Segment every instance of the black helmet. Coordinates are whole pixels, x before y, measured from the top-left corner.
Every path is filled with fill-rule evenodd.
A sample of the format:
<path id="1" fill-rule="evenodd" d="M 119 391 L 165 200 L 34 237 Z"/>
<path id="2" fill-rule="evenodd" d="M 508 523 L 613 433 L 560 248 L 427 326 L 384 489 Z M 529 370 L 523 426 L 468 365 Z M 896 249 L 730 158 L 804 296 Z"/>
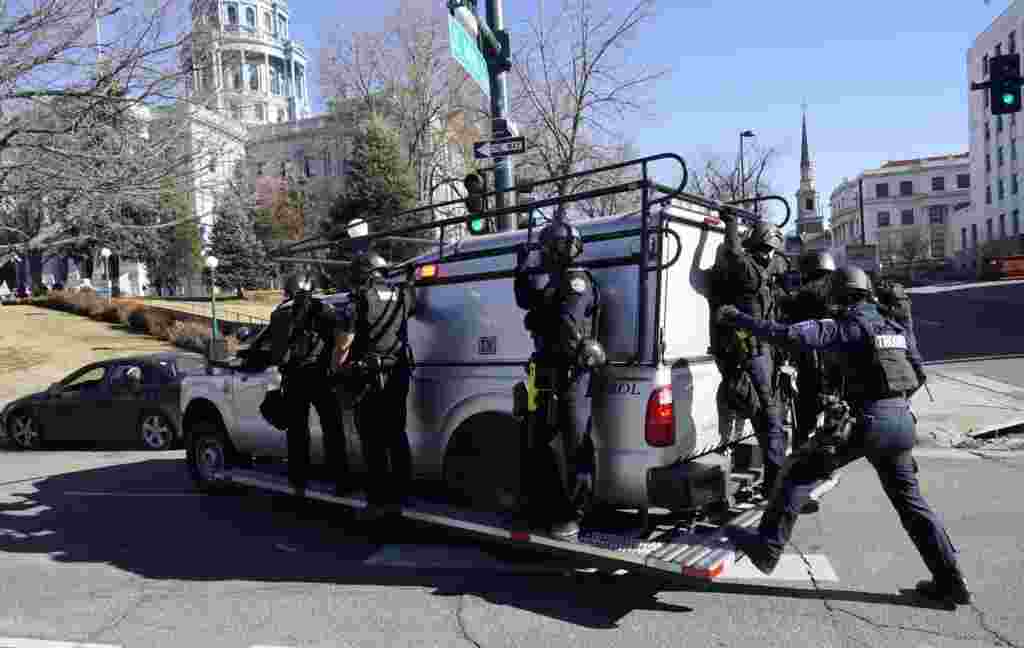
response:
<path id="1" fill-rule="evenodd" d="M 777 226 L 765 221 L 758 221 L 754 226 L 747 242 L 748 247 L 752 250 L 763 247 L 770 248 L 775 251 L 782 249 L 783 245 L 783 238 L 781 232 Z"/>
<path id="2" fill-rule="evenodd" d="M 833 256 L 827 252 L 810 252 L 801 256 L 799 260 L 799 267 L 802 274 L 810 276 L 817 276 L 829 272 L 834 272 L 837 268 Z"/>
<path id="3" fill-rule="evenodd" d="M 870 279 L 864 270 L 856 266 L 846 266 L 837 270 L 833 276 L 832 289 L 837 302 L 849 302 L 859 298 L 866 298 L 871 294 L 872 288 Z"/>
<path id="4" fill-rule="evenodd" d="M 312 277 L 304 272 L 294 272 L 287 276 L 284 283 L 284 293 L 286 299 L 292 299 L 302 293 L 311 293 L 314 287 Z"/>
<path id="5" fill-rule="evenodd" d="M 544 227 L 539 236 L 542 264 L 546 267 L 566 267 L 583 252 L 583 245 L 581 236 L 576 228 L 563 221 L 555 221 Z"/>
<path id="6" fill-rule="evenodd" d="M 376 252 L 368 251 L 356 255 L 349 269 L 349 278 L 353 285 L 362 285 L 368 281 L 372 277 L 374 273 L 378 273 L 388 265 L 384 258 Z"/>

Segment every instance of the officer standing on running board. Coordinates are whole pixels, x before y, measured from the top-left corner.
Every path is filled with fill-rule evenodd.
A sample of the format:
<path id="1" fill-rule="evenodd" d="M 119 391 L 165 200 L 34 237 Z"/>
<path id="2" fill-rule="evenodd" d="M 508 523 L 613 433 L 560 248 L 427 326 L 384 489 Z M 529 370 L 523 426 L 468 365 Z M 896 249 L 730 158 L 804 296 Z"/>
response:
<path id="1" fill-rule="evenodd" d="M 578 533 L 581 514 L 576 499 L 593 472 L 592 440 L 582 438 L 577 421 L 576 382 L 583 373 L 606 364 L 605 352 L 596 339 L 596 324 L 599 319 L 600 293 L 589 271 L 571 264 L 584 252 L 582 238 L 577 230 L 563 220 L 557 219 L 542 229 L 539 238 L 541 267 L 548 277 L 542 286 L 528 267 L 529 250 L 526 246 L 518 252 L 514 281 L 516 304 L 527 312 L 524 323 L 534 340 L 535 351 L 528 366 L 528 384 L 520 398 L 524 445 L 522 488 L 533 527 L 547 527 L 555 537 L 572 537 Z M 552 443 L 559 437 L 562 462 L 558 461 Z"/>
<path id="2" fill-rule="evenodd" d="M 764 459 L 764 493 L 769 494 L 785 459 L 786 441 L 781 409 L 774 385 L 774 361 L 771 346 L 737 331 L 724 331 L 717 335 L 716 360 L 723 371 L 723 400 L 729 400 L 742 417 L 751 419 Z M 721 206 L 720 215 L 726 226 L 722 267 L 715 282 L 715 301 L 720 304 L 729 304 L 756 318 L 771 318 L 775 312 L 775 281 L 782 269 L 775 256 L 782 247 L 783 241 L 779 227 L 764 221 L 756 222 L 748 239 L 741 243 L 736 214 L 727 206 Z"/>
<path id="3" fill-rule="evenodd" d="M 313 284 L 310 275 L 294 272 L 285 279 L 284 293 L 286 301 L 272 313 L 270 322 L 271 350 L 270 364 L 278 366 L 282 377 L 282 390 L 287 413 L 288 475 L 296 496 L 303 497 L 307 486 L 310 449 L 309 415 L 311 406 L 316 408 L 322 429 L 325 461 L 334 478 L 336 491 L 340 494 L 347 490 L 350 478 L 341 409 L 330 375 L 341 366 L 345 359 L 350 341 L 347 323 L 339 320 L 333 308 L 312 296 Z M 290 308 L 281 307 L 290 301 Z"/>
<path id="4" fill-rule="evenodd" d="M 838 413 L 836 424 L 817 433 L 814 440 L 793 458 L 766 508 L 757 531 L 731 527 L 725 532 L 764 574 L 772 573 L 790 536 L 800 512 L 813 491 L 827 480 L 832 471 L 860 458 L 867 458 L 876 470 L 884 490 L 896 510 L 902 524 L 934 578 L 918 583 L 917 591 L 931 599 L 967 605 L 971 597 L 955 556 L 956 552 L 941 521 L 921 496 L 917 475 L 918 465 L 911 452 L 915 444 L 915 419 L 908 399 L 921 387 L 922 361 L 913 339 L 898 322 L 884 317 L 870 300 L 871 284 L 866 272 L 854 266 L 841 269 L 834 275 L 834 302 L 844 309 L 836 319 L 809 320 L 788 326 L 750 316 L 729 305 L 719 309 L 717 320 L 725 324 L 752 331 L 755 335 L 808 348 L 833 350 L 842 354 L 847 377 L 842 402 L 834 403 L 829 409 Z"/>
<path id="5" fill-rule="evenodd" d="M 411 450 L 406 431 L 408 399 L 413 362 L 412 351 L 408 342 L 407 320 L 416 310 L 417 302 L 411 276 L 393 284 L 384 279 L 387 262 L 373 250 L 367 250 L 356 255 L 346 274 L 346 280 L 351 296 L 347 312 L 352 325 L 348 332 L 352 335 L 347 369 L 350 374 L 349 389 L 355 391 L 355 420 L 369 474 L 368 506 L 356 515 L 362 521 L 374 521 L 385 517 L 399 515 L 412 478 Z"/>

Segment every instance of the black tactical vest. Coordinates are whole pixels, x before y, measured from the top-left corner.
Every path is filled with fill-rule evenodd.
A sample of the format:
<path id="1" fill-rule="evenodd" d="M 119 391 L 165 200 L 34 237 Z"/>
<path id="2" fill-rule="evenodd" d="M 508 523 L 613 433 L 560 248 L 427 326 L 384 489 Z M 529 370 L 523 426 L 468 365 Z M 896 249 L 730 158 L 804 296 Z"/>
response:
<path id="1" fill-rule="evenodd" d="M 383 281 L 374 280 L 355 294 L 356 310 L 356 331 L 353 346 L 353 358 L 362 359 L 370 354 L 392 359 L 400 358 L 405 350 L 406 334 L 407 307 L 404 288 L 400 286 L 393 286 Z"/>
<path id="2" fill-rule="evenodd" d="M 919 385 L 916 376 L 908 357 L 908 337 L 902 325 L 870 312 L 853 312 L 850 319 L 864 331 L 865 347 L 862 352 L 848 354 L 848 375 L 852 377 L 847 380 L 847 398 L 854 403 L 891 397 L 899 393 L 914 390 Z"/>
<path id="3" fill-rule="evenodd" d="M 767 267 L 763 266 L 748 253 L 734 261 L 734 265 L 730 274 L 731 282 L 727 289 L 734 295 L 734 304 L 742 311 L 757 319 L 768 319 L 772 317 L 773 305 L 774 301 L 772 292 L 771 277 L 773 264 L 769 263 Z M 722 303 L 730 303 L 730 299 L 726 296 Z"/>
<path id="4" fill-rule="evenodd" d="M 318 300 L 311 300 L 307 307 L 301 311 L 297 310 L 294 301 L 290 308 L 277 308 L 271 316 L 272 363 L 280 366 L 285 370 L 312 366 L 322 359 L 328 344 L 313 324 L 317 311 L 325 306 Z"/>
<path id="5" fill-rule="evenodd" d="M 550 282 L 542 289 L 540 302 L 526 316 L 525 325 L 534 337 L 537 349 L 541 353 L 553 354 L 565 358 L 575 358 L 576 348 L 565 348 L 566 341 L 563 337 L 563 324 L 569 324 L 575 331 L 578 340 L 589 337 L 593 337 L 597 303 L 595 288 L 589 276 L 585 271 L 577 269 L 568 269 L 558 282 Z"/>

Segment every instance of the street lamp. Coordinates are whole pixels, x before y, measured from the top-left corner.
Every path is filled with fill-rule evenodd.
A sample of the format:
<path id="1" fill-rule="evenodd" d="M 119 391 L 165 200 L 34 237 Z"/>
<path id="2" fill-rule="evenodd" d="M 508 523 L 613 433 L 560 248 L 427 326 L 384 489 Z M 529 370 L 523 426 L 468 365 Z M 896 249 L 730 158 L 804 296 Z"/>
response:
<path id="1" fill-rule="evenodd" d="M 217 258 L 211 255 L 206 258 L 206 266 L 210 269 L 211 275 L 211 315 L 212 322 L 210 350 L 211 355 L 214 355 L 217 347 L 217 323 L 216 314 L 215 291 L 215 271 L 219 262 Z"/>
<path id="2" fill-rule="evenodd" d="M 104 261 L 104 273 L 107 279 L 108 285 L 108 302 L 109 304 L 112 296 L 112 279 L 109 273 L 109 258 L 112 252 L 108 247 L 102 248 L 100 253 Z"/>
<path id="3" fill-rule="evenodd" d="M 754 137 L 753 131 L 749 130 L 745 130 L 740 132 L 739 149 L 739 168 L 740 190 L 740 198 L 745 200 L 745 184 L 744 167 L 743 144 L 743 139 L 749 137 Z"/>

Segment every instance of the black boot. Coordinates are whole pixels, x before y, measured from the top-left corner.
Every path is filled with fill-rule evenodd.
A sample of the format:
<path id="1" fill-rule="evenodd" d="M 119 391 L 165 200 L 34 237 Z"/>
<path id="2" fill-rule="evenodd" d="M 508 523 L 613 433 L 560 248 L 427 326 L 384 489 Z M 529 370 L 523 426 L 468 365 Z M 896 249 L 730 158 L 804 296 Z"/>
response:
<path id="1" fill-rule="evenodd" d="M 971 601 L 971 594 L 962 575 L 956 574 L 950 577 L 940 578 L 918 582 L 916 589 L 920 594 L 933 601 L 950 602 L 962 605 L 968 605 Z"/>
<path id="2" fill-rule="evenodd" d="M 781 552 L 774 549 L 766 543 L 757 532 L 749 529 L 737 527 L 725 527 L 724 532 L 729 541 L 733 543 L 737 550 L 746 555 L 758 570 L 767 575 L 772 573 L 780 560 Z"/>

